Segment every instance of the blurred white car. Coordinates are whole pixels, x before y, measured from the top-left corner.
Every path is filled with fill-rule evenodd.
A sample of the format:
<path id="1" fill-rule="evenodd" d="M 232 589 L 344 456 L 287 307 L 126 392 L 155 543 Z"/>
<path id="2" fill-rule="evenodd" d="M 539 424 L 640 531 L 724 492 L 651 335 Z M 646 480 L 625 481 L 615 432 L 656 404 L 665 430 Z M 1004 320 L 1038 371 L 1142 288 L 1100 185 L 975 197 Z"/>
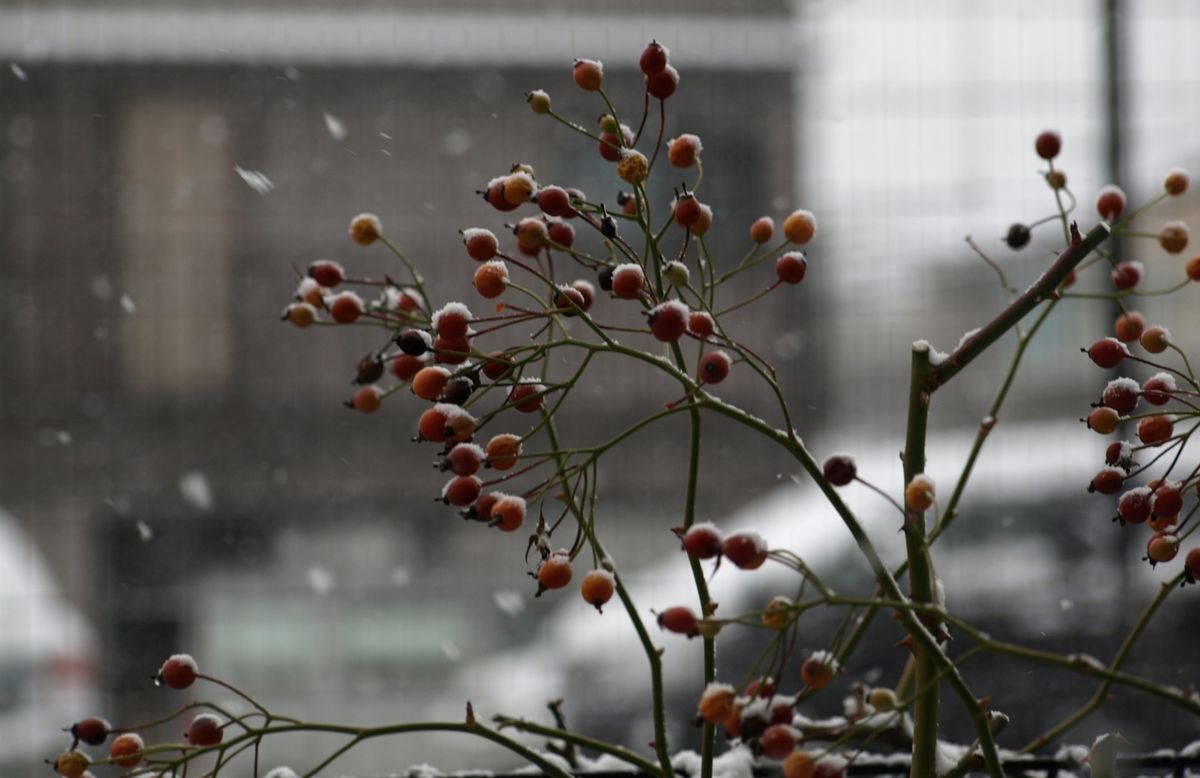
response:
<path id="1" fill-rule="evenodd" d="M 97 713 L 99 697 L 96 664 L 98 642 L 94 628 L 78 610 L 66 602 L 45 558 L 34 542 L 26 536 L 12 515 L 0 508 L 0 773 L 7 777 L 44 776 L 49 770 L 42 760 L 56 756 L 71 740 L 62 730 L 77 719 Z"/>

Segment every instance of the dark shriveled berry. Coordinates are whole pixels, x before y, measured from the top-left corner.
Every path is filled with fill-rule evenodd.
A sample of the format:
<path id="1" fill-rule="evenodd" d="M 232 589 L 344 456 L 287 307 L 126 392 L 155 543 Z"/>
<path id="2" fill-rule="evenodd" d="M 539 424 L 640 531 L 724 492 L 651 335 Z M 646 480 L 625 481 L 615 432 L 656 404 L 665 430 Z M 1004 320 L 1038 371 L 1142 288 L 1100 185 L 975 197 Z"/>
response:
<path id="1" fill-rule="evenodd" d="M 1030 241 L 1031 235 L 1031 231 L 1025 224 L 1015 223 L 1010 226 L 1004 241 L 1011 249 L 1018 250 L 1026 246 Z"/>
<path id="2" fill-rule="evenodd" d="M 823 465 L 823 473 L 826 479 L 834 486 L 846 486 L 855 479 L 857 473 L 855 460 L 847 455 L 834 455 L 825 461 Z"/>

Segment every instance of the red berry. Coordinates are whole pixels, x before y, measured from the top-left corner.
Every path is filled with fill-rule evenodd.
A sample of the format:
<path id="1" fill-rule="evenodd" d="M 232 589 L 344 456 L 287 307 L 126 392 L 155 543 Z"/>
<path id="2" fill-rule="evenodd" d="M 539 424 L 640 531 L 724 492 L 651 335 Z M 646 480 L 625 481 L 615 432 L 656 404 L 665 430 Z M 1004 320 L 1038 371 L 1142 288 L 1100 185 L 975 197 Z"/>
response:
<path id="1" fill-rule="evenodd" d="M 137 733 L 125 733 L 115 738 L 110 747 L 110 757 L 117 766 L 125 768 L 132 768 L 137 766 L 143 759 L 140 753 L 145 747 L 144 741 Z"/>
<path id="2" fill-rule="evenodd" d="M 1189 233 L 1186 223 L 1179 221 L 1165 223 L 1159 234 L 1159 241 L 1161 246 L 1166 253 L 1176 254 L 1181 252 L 1186 248 L 1189 238 Z"/>
<path id="3" fill-rule="evenodd" d="M 1138 487 L 1127 491 L 1120 497 L 1118 504 L 1118 513 L 1121 519 L 1129 523 L 1140 524 L 1145 522 L 1151 515 L 1151 490 L 1146 487 Z"/>
<path id="4" fill-rule="evenodd" d="M 793 251 L 785 253 L 777 259 L 775 267 L 778 278 L 785 283 L 796 285 L 802 282 L 806 274 L 807 264 L 806 259 L 802 253 Z"/>
<path id="5" fill-rule="evenodd" d="M 598 60 L 580 59 L 575 62 L 573 70 L 573 77 L 578 86 L 587 91 L 596 91 L 601 88 L 603 79 L 603 66 Z"/>
<path id="6" fill-rule="evenodd" d="M 1126 290 L 1134 288 L 1140 283 L 1143 273 L 1143 267 L 1142 263 L 1135 261 L 1125 261 L 1117 264 L 1113 269 L 1111 275 L 1111 280 L 1114 286 L 1120 290 Z"/>
<path id="7" fill-rule="evenodd" d="M 1165 373 L 1158 373 L 1145 381 L 1141 388 L 1146 401 L 1152 405 L 1159 406 L 1166 404 L 1173 397 L 1172 393 L 1177 391 L 1178 387 L 1172 375 Z"/>
<path id="8" fill-rule="evenodd" d="M 645 90 L 653 97 L 664 100 L 672 96 L 676 90 L 679 82 L 679 75 L 676 69 L 668 64 L 664 69 L 653 75 L 645 76 Z"/>
<path id="9" fill-rule="evenodd" d="M 1181 168 L 1176 168 L 1169 171 L 1164 181 L 1164 190 L 1171 196 L 1177 196 L 1182 194 L 1187 190 L 1189 183 L 1189 175 L 1187 171 Z"/>
<path id="10" fill-rule="evenodd" d="M 1137 435 L 1142 442 L 1147 445 L 1157 445 L 1170 439 L 1173 434 L 1173 423 L 1164 416 L 1151 416 L 1140 419 L 1137 429 Z"/>
<path id="11" fill-rule="evenodd" d="M 504 195 L 504 185 L 506 178 L 502 176 L 492 179 L 488 184 L 483 194 L 484 199 L 496 209 L 505 212 L 513 210 L 520 204 L 510 202 Z"/>
<path id="12" fill-rule="evenodd" d="M 111 725 L 104 719 L 97 717 L 89 717 L 76 722 L 71 729 L 71 734 L 80 741 L 93 746 L 102 744 L 107 738 L 111 730 Z"/>
<path id="13" fill-rule="evenodd" d="M 856 464 L 853 458 L 847 455 L 833 455 L 823 463 L 823 475 L 832 485 L 840 487 L 847 485 L 855 479 L 857 474 Z"/>
<path id="14" fill-rule="evenodd" d="M 474 475 L 482 466 L 485 455 L 483 449 L 477 445 L 469 443 L 459 443 L 449 451 L 442 464 L 440 469 L 452 471 L 457 475 L 464 476 Z"/>
<path id="15" fill-rule="evenodd" d="M 343 292 L 329 298 L 326 302 L 331 318 L 336 322 L 342 324 L 354 323 L 365 311 L 365 307 L 361 298 L 355 292 Z"/>
<path id="16" fill-rule="evenodd" d="M 495 493 L 484 493 L 479 496 L 469 511 L 465 515 L 478 521 L 489 522 L 492 520 L 492 512 L 494 507 L 500 496 Z"/>
<path id="17" fill-rule="evenodd" d="M 702 383 L 711 384 L 719 384 L 728 376 L 731 365 L 731 361 L 728 355 L 722 351 L 713 351 L 705 354 L 701 359 L 699 364 L 698 377 Z"/>
<path id="18" fill-rule="evenodd" d="M 534 379 L 522 379 L 521 383 L 514 387 L 510 393 L 509 403 L 520 412 L 529 413 L 538 411 L 544 403 L 544 397 L 545 387 Z"/>
<path id="19" fill-rule="evenodd" d="M 639 59 L 639 67 L 646 76 L 651 76 L 660 72 L 667 66 L 669 53 L 668 49 L 657 42 L 652 40 L 643 51 Z"/>
<path id="20" fill-rule="evenodd" d="M 701 217 L 701 204 L 692 194 L 686 194 L 676 199 L 673 203 L 673 214 L 675 222 L 681 226 L 687 227 L 696 223 Z"/>
<path id="21" fill-rule="evenodd" d="M 345 276 L 343 268 L 339 263 L 328 260 L 318 260 L 309 265 L 307 272 L 309 277 L 322 287 L 331 288 L 335 287 L 343 281 Z"/>
<path id="22" fill-rule="evenodd" d="M 693 134 L 683 134 L 669 141 L 668 148 L 668 159 L 673 166 L 679 168 L 688 168 L 694 165 L 697 157 L 701 152 L 703 147 L 700 138 Z"/>
<path id="23" fill-rule="evenodd" d="M 695 336 L 702 339 L 706 339 L 711 338 L 715 330 L 715 323 L 712 317 L 707 312 L 695 311 L 689 314 L 687 326 L 688 331 Z"/>
<path id="24" fill-rule="evenodd" d="M 469 329 L 469 322 L 473 317 L 468 308 L 460 303 L 449 303 L 433 314 L 432 323 L 433 328 L 439 336 L 449 339 L 461 339 L 467 336 Z"/>
<path id="25" fill-rule="evenodd" d="M 648 314 L 648 320 L 651 331 L 655 338 L 663 342 L 674 342 L 683 336 L 686 330 L 689 311 L 684 304 L 676 300 L 669 300 L 651 309 Z"/>
<path id="26" fill-rule="evenodd" d="M 776 724 L 767 728 L 760 737 L 759 744 L 765 757 L 777 761 L 785 758 L 795 749 L 796 741 L 791 726 L 784 724 Z"/>
<path id="27" fill-rule="evenodd" d="M 766 561 L 768 554 L 767 542 L 757 533 L 750 530 L 736 533 L 725 538 L 722 545 L 722 553 L 731 562 L 738 567 L 745 570 L 753 570 L 759 568 Z"/>
<path id="28" fill-rule="evenodd" d="M 556 292 L 553 303 L 556 310 L 564 316 L 575 316 L 579 313 L 576 309 L 583 310 L 585 302 L 583 294 L 577 289 L 572 286 L 561 286 Z"/>
<path id="29" fill-rule="evenodd" d="M 1189 577 L 1194 581 L 1200 579 L 1200 546 L 1190 550 L 1185 558 L 1185 568 Z"/>
<path id="30" fill-rule="evenodd" d="M 820 651 L 815 653 L 801 665 L 801 678 L 803 683 L 810 688 L 819 689 L 826 687 L 832 682 L 835 672 L 836 660 L 826 652 Z"/>
<path id="31" fill-rule="evenodd" d="M 1176 516 L 1181 512 L 1183 505 L 1183 497 L 1178 484 L 1169 482 L 1158 486 L 1153 491 L 1151 502 L 1152 509 L 1155 515 L 1165 517 Z"/>
<path id="32" fill-rule="evenodd" d="M 548 226 L 548 239 L 553 243 L 566 248 L 572 247 L 575 239 L 575 230 L 573 226 L 562 221 L 551 221 Z"/>
<path id="33" fill-rule="evenodd" d="M 1038 135 L 1035 142 L 1035 149 L 1039 157 L 1050 161 L 1059 155 L 1062 141 L 1058 132 L 1051 130 L 1045 130 Z"/>
<path id="34" fill-rule="evenodd" d="M 613 133 L 602 131 L 600 135 L 601 142 L 598 143 L 598 149 L 601 156 L 606 160 L 612 162 L 618 162 L 621 158 L 621 149 L 631 147 L 635 136 L 630 128 L 623 124 L 620 126 L 622 141 Z"/>
<path id="35" fill-rule="evenodd" d="M 1145 326 L 1145 319 L 1137 310 L 1119 315 L 1114 324 L 1114 333 L 1118 340 L 1128 343 L 1138 340 L 1143 333 Z"/>
<path id="36" fill-rule="evenodd" d="M 464 376 L 459 376 L 448 381 L 444 389 L 437 399 L 438 403 L 445 403 L 457 406 L 463 406 L 474 390 L 475 386 L 471 380 Z"/>
<path id="37" fill-rule="evenodd" d="M 413 379 L 417 372 L 426 366 L 422 359 L 406 354 L 400 354 L 391 360 L 391 371 L 396 378 L 402 382 L 407 382 Z"/>
<path id="38" fill-rule="evenodd" d="M 771 240 L 774 234 L 774 222 L 770 217 L 764 216 L 756 220 L 750 227 L 750 237 L 752 241 L 757 244 L 763 244 Z"/>
<path id="39" fill-rule="evenodd" d="M 179 690 L 187 688 L 193 684 L 199 673 L 197 662 L 188 654 L 177 654 L 169 657 L 159 670 L 158 677 L 162 684 L 172 689 Z"/>
<path id="40" fill-rule="evenodd" d="M 659 627 L 668 631 L 693 637 L 699 634 L 697 618 L 691 609 L 683 606 L 673 606 L 660 613 L 657 618 Z"/>
<path id="41" fill-rule="evenodd" d="M 469 358 L 471 349 L 470 344 L 466 337 L 456 338 L 451 338 L 440 335 L 433 340 L 433 351 L 436 362 L 454 365 L 461 364 Z"/>
<path id="42" fill-rule="evenodd" d="M 1130 444 L 1124 441 L 1113 441 L 1106 449 L 1105 460 L 1107 465 L 1128 465 L 1132 451 Z"/>
<path id="43" fill-rule="evenodd" d="M 1092 410 L 1087 419 L 1088 428 L 1102 435 L 1106 435 L 1111 433 L 1115 430 L 1119 423 L 1120 414 L 1111 407 L 1099 407 Z"/>
<path id="44" fill-rule="evenodd" d="M 601 569 L 593 569 L 586 574 L 582 580 L 580 589 L 581 595 L 586 602 L 599 610 L 611 599 L 615 590 L 615 579 L 609 571 Z"/>
<path id="45" fill-rule="evenodd" d="M 1122 488 L 1125 476 L 1121 471 L 1114 467 L 1105 467 L 1093 478 L 1088 491 L 1094 491 L 1103 494 L 1114 494 Z"/>
<path id="46" fill-rule="evenodd" d="M 480 262 L 484 262 L 495 257 L 498 250 L 498 241 L 494 233 L 489 230 L 478 228 L 473 228 L 462 231 L 464 244 L 471 259 Z"/>
<path id="47" fill-rule="evenodd" d="M 538 206 L 545 214 L 555 217 L 569 217 L 575 212 L 570 203 L 568 191 L 561 187 L 552 185 L 544 187 L 538 191 L 535 197 L 535 201 Z"/>
<path id="48" fill-rule="evenodd" d="M 1147 542 L 1147 558 L 1154 563 L 1168 562 L 1175 558 L 1179 549 L 1179 539 L 1176 535 L 1157 531 Z"/>
<path id="49" fill-rule="evenodd" d="M 447 415 L 441 403 L 425 410 L 418 419 L 418 432 L 422 440 L 433 442 L 445 442 L 448 423 Z"/>
<path id="50" fill-rule="evenodd" d="M 1128 415 L 1134 411 L 1138 404 L 1141 390 L 1137 383 L 1131 379 L 1125 378 L 1120 378 L 1110 382 L 1105 388 L 1102 394 L 1102 404 L 1122 415 Z"/>
<path id="51" fill-rule="evenodd" d="M 483 362 L 482 373 L 490 380 L 494 381 L 498 380 L 507 374 L 515 363 L 513 359 L 508 353 L 496 351 L 489 354 L 487 360 Z"/>
<path id="52" fill-rule="evenodd" d="M 494 299 L 502 295 L 508 287 L 509 275 L 506 264 L 500 260 L 490 260 L 476 269 L 473 279 L 473 284 L 477 292 L 486 299 Z"/>
<path id="53" fill-rule="evenodd" d="M 1115 368 L 1128 355 L 1128 351 L 1121 342 L 1113 338 L 1102 338 L 1091 345 L 1087 351 L 1088 355 L 1097 366 L 1106 369 Z"/>
<path id="54" fill-rule="evenodd" d="M 1108 185 L 1101 189 L 1097 197 L 1096 205 L 1099 215 L 1107 221 L 1113 221 L 1120 217 L 1126 206 L 1127 199 L 1122 189 L 1114 185 Z"/>
<path id="55" fill-rule="evenodd" d="M 682 538 L 683 548 L 689 556 L 699 559 L 704 560 L 716 557 L 721 554 L 723 538 L 720 532 L 714 525 L 707 523 L 701 523 L 694 525 L 685 532 Z"/>
<path id="56" fill-rule="evenodd" d="M 480 495 L 482 487 L 482 483 L 479 478 L 473 475 L 458 475 L 447 482 L 443 488 L 441 498 L 445 504 L 462 507 L 472 505 Z"/>
<path id="57" fill-rule="evenodd" d="M 572 577 L 572 571 L 569 553 L 563 549 L 555 552 L 541 562 L 537 570 L 536 576 L 539 586 L 537 597 L 545 590 L 551 590 L 565 587 L 570 581 Z"/>
<path id="58" fill-rule="evenodd" d="M 639 298 L 645 286 L 645 277 L 642 268 L 637 264 L 627 263 L 618 266 L 614 271 L 612 278 L 612 293 L 619 298 L 630 300 Z"/>
<path id="59" fill-rule="evenodd" d="M 367 414 L 373 413 L 381 407 L 382 401 L 382 392 L 376 385 L 367 385 L 359 388 L 352 397 L 351 404 L 354 409 L 362 413 Z"/>
<path id="60" fill-rule="evenodd" d="M 587 280 L 580 279 L 573 282 L 571 285 L 582 297 L 584 303 L 580 306 L 585 313 L 590 310 L 595 300 L 596 292 L 595 287 Z"/>
<path id="61" fill-rule="evenodd" d="M 223 728 L 219 719 L 214 715 L 205 713 L 196 716 L 189 727 L 187 734 L 187 739 L 190 744 L 199 747 L 205 747 L 217 745 L 223 740 Z"/>
<path id="62" fill-rule="evenodd" d="M 1186 273 L 1189 279 L 1193 281 L 1200 281 L 1200 255 L 1189 260 L 1186 266 Z"/>
<path id="63" fill-rule="evenodd" d="M 506 495 L 497 495 L 497 499 L 492 508 L 491 514 L 493 522 L 502 531 L 511 532 L 519 529 L 524 520 L 526 513 L 526 504 L 524 499 L 518 496 Z"/>

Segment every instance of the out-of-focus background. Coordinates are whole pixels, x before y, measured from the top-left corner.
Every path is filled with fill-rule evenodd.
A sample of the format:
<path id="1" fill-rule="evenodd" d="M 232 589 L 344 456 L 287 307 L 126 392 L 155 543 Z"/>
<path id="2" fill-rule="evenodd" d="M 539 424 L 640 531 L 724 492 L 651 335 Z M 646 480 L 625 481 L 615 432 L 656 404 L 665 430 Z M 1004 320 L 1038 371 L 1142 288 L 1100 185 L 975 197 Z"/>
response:
<path id="1" fill-rule="evenodd" d="M 963 243 L 970 233 L 1017 285 L 1031 281 L 1062 241 L 1051 223 L 1019 254 L 1001 243 L 1008 226 L 1054 213 L 1032 139 L 1047 126 L 1063 133 L 1062 164 L 1089 227 L 1095 191 L 1116 181 L 1136 204 L 1156 194 L 1169 167 L 1200 169 L 1200 6 L 1189 1 L 931 2 L 515 2 L 340 3 L 321 1 L 0 3 L 0 717 L 0 765 L 5 776 L 41 775 L 73 719 L 99 713 L 120 724 L 157 717 L 180 701 L 147 681 L 166 655 L 181 650 L 280 709 L 317 720 L 370 723 L 459 716 L 468 697 L 480 713 L 535 713 L 559 695 L 572 724 L 643 750 L 649 737 L 647 685 L 627 618 L 615 607 L 599 617 L 570 593 L 533 599 L 520 537 L 501 537 L 438 506 L 431 450 L 410 443 L 417 406 L 399 395 L 371 418 L 341 409 L 356 360 L 378 343 L 368 334 L 287 328 L 277 320 L 301 266 L 324 256 L 376 277 L 394 267 L 383 248 L 360 249 L 345 237 L 349 217 L 370 210 L 425 273 L 434 297 L 477 304 L 457 229 L 507 221 L 472 193 L 518 160 L 535 166 L 539 180 L 577 187 L 611 202 L 620 184 L 589 141 L 528 110 L 523 94 L 543 87 L 561 113 L 588 124 L 603 108 L 570 81 L 573 57 L 601 58 L 618 110 L 635 117 L 642 107 L 637 55 L 652 36 L 669 46 L 682 83 L 668 105 L 667 137 L 693 131 L 704 139 L 704 197 L 716 210 L 709 248 L 729 265 L 745 252 L 750 221 L 804 207 L 818 214 L 808 279 L 735 316 L 735 331 L 778 364 L 801 432 L 818 455 L 852 450 L 882 485 L 897 486 L 910 341 L 923 337 L 945 351 L 1004 302 L 994 275 Z M 1107 656 L 1165 572 L 1140 564 L 1144 534 L 1114 529 L 1111 501 L 1083 493 L 1103 447 L 1076 420 L 1107 381 L 1076 349 L 1110 330 L 1113 308 L 1064 303 L 1030 350 L 958 525 L 934 555 L 954 608 L 990 631 L 1024 643 Z M 845 591 L 871 591 L 849 537 L 777 451 L 714 419 L 701 488 L 702 519 L 762 529 L 774 544 L 790 543 Z M 648 610 L 685 599 L 686 567 L 669 532 L 683 503 L 680 426 L 636 438 L 603 469 L 602 533 Z M 1020 745 L 1091 694 L 1089 681 L 983 658 L 967 665 L 968 679 L 1014 718 L 1006 742 Z M 630 370 L 591 379 L 560 423 L 571 440 L 593 442 L 672 399 L 671 387 Z M 930 471 L 946 482 L 1001 380 L 1011 345 L 1003 345 L 937 398 Z M 449 768 L 509 766 L 511 756 L 462 739 L 424 736 L 365 745 L 337 763 L 334 773 L 380 773 L 423 761 Z M 1197 678 L 1194 590 L 1171 602 L 1131 659 L 1130 669 L 1182 687 Z M 1116 727 L 1143 749 L 1194 739 L 1196 723 L 1125 691 L 1078 730 L 1077 741 Z M 694 747 L 695 647 L 665 636 L 673 747 Z M 894 626 L 882 619 L 849 676 L 892 684 L 901 662 Z M 720 600 L 752 610 L 792 583 L 724 569 L 715 580 Z M 1200 308 L 1192 291 L 1137 306 L 1194 348 Z M 1182 279 L 1182 260 L 1143 240 L 1120 250 L 1146 263 L 1152 289 Z M 267 748 L 263 764 L 312 765 L 337 742 L 305 737 Z M 900 558 L 886 506 L 860 495 L 853 498 L 892 560 Z M 762 639 L 723 636 L 722 665 L 736 681 Z M 722 394 L 770 416 L 770 399 L 749 377 L 735 377 Z M 1193 193 L 1152 212 L 1145 230 L 1177 217 L 1200 225 Z M 805 622 L 805 650 L 820 648 L 835 622 L 829 613 Z M 813 703 L 814 715 L 841 709 L 837 690 Z M 947 705 L 946 735 L 965 738 L 965 725 Z M 748 295 L 764 282 L 748 276 L 737 290 Z M 666 205 L 669 175 L 651 193 Z M 1104 288 L 1101 271 L 1079 288 Z"/>

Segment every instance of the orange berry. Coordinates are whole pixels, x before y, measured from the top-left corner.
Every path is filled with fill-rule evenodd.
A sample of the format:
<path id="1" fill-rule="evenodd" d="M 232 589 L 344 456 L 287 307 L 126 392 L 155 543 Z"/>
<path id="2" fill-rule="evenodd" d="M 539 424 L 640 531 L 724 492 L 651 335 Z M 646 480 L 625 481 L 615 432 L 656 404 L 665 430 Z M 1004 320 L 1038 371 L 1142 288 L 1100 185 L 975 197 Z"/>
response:
<path id="1" fill-rule="evenodd" d="M 1088 428 L 1102 435 L 1106 435 L 1112 433 L 1117 427 L 1119 423 L 1120 415 L 1117 411 L 1110 407 L 1099 407 L 1092 410 L 1087 419 Z"/>
<path id="2" fill-rule="evenodd" d="M 707 233 L 712 224 L 713 214 L 711 207 L 705 204 L 700 204 L 700 216 L 690 227 L 691 233 L 697 236 L 702 236 Z"/>
<path id="3" fill-rule="evenodd" d="M 1138 424 L 1137 431 L 1138 438 L 1146 445 L 1158 445 L 1170 439 L 1173 434 L 1173 424 L 1166 416 L 1150 416 L 1141 419 Z"/>
<path id="4" fill-rule="evenodd" d="M 523 249 L 536 251 L 545 246 L 548 238 L 548 231 L 547 224 L 538 217 L 527 217 L 518 222 L 515 233 L 519 247 Z"/>
<path id="5" fill-rule="evenodd" d="M 507 288 L 509 276 L 506 264 L 500 260 L 490 260 L 476 269 L 473 280 L 474 287 L 481 296 L 487 299 L 493 299 L 502 295 Z"/>
<path id="6" fill-rule="evenodd" d="M 518 496 L 497 494 L 496 502 L 492 506 L 491 515 L 493 523 L 502 531 L 509 532 L 516 531 L 523 523 L 526 513 L 526 503 L 524 499 Z"/>
<path id="7" fill-rule="evenodd" d="M 774 220 L 767 216 L 763 216 L 753 222 L 750 228 L 750 237 L 752 241 L 757 244 L 762 244 L 771 240 L 774 234 Z"/>
<path id="8" fill-rule="evenodd" d="M 532 198 L 536 185 L 531 173 L 521 170 L 516 170 L 503 179 L 501 186 L 501 193 L 503 198 L 509 205 L 518 206 L 527 202 Z"/>
<path id="9" fill-rule="evenodd" d="M 430 366 L 420 369 L 412 378 L 412 393 L 423 400 L 435 401 L 441 394 L 450 378 L 450 372 L 445 368 L 438 366 Z"/>
<path id="10" fill-rule="evenodd" d="M 54 762 L 54 769 L 65 778 L 81 778 L 90 764 L 90 760 L 82 751 L 72 750 L 61 753 Z"/>
<path id="11" fill-rule="evenodd" d="M 1170 346 L 1170 333 L 1165 327 L 1159 326 L 1154 326 L 1144 331 L 1141 335 L 1139 340 L 1143 348 L 1148 352 L 1154 354 L 1162 353 Z"/>
<path id="12" fill-rule="evenodd" d="M 683 134 L 669 141 L 668 148 L 668 158 L 671 164 L 678 168 L 687 168 L 693 166 L 703 147 L 700 138 L 693 134 Z"/>
<path id="13" fill-rule="evenodd" d="M 574 65 L 573 77 L 578 86 L 587 91 L 596 91 L 601 88 L 603 79 L 603 67 L 601 62 L 588 59 L 577 59 Z"/>
<path id="14" fill-rule="evenodd" d="M 1147 558 L 1154 563 L 1167 562 L 1175 558 L 1179 549 L 1179 538 L 1173 534 L 1155 533 L 1147 542 Z"/>
<path id="15" fill-rule="evenodd" d="M 1175 254 L 1182 252 L 1187 246 L 1189 238 L 1189 233 L 1186 223 L 1179 221 L 1165 223 L 1159 234 L 1159 241 L 1162 248 L 1168 253 Z"/>
<path id="16" fill-rule="evenodd" d="M 310 304 L 306 302 L 291 303 L 285 310 L 282 318 L 299 328 L 306 328 L 312 325 L 317 319 L 317 310 Z"/>
<path id="17" fill-rule="evenodd" d="M 814 778 L 815 772 L 815 762 L 813 758 L 807 751 L 799 750 L 794 750 L 784 761 L 781 767 L 782 778 Z"/>
<path id="18" fill-rule="evenodd" d="M 1164 190 L 1171 196 L 1177 196 L 1182 194 L 1187 190 L 1189 183 L 1189 175 L 1187 171 L 1181 168 L 1176 168 L 1169 171 L 1164 181 Z"/>
<path id="19" fill-rule="evenodd" d="M 769 601 L 764 609 L 761 617 L 763 625 L 769 629 L 780 630 L 788 624 L 791 616 L 792 602 L 788 597 L 776 596 Z"/>
<path id="20" fill-rule="evenodd" d="M 786 218 L 783 225 L 783 231 L 786 238 L 793 243 L 803 245 L 811 241 L 815 234 L 816 228 L 814 215 L 810 212 L 805 210 L 797 210 Z"/>
<path id="21" fill-rule="evenodd" d="M 836 659 L 826 651 L 817 651 L 802 664 L 801 671 L 801 677 L 804 684 L 812 689 L 820 689 L 829 685 L 832 681 L 838 667 Z"/>
<path id="22" fill-rule="evenodd" d="M 1144 317 L 1136 310 L 1119 315 L 1114 324 L 1114 332 L 1118 340 L 1127 343 L 1135 341 L 1142 335 L 1145 325 Z"/>
<path id="23" fill-rule="evenodd" d="M 142 760 L 141 752 L 145 746 L 143 739 L 137 733 L 125 733 L 115 738 L 110 747 L 110 757 L 116 765 L 125 768 L 132 768 L 137 766 Z"/>
<path id="24" fill-rule="evenodd" d="M 736 703 L 736 695 L 733 687 L 727 684 L 713 682 L 708 684 L 702 693 L 698 705 L 698 715 L 705 721 L 712 724 L 722 723 L 735 711 Z"/>
<path id="25" fill-rule="evenodd" d="M 515 434 L 503 433 L 492 437 L 485 447 L 486 466 L 498 471 L 504 471 L 512 468 L 517 462 L 522 450 L 521 438 Z"/>
<path id="26" fill-rule="evenodd" d="M 905 489 L 905 501 L 909 508 L 918 512 L 925 512 L 932 506 L 935 496 L 935 484 L 927 475 L 919 474 L 914 476 Z"/>
<path id="27" fill-rule="evenodd" d="M 615 590 L 615 580 L 612 573 L 603 569 L 593 569 L 586 574 L 582 580 L 580 589 L 581 595 L 586 602 L 600 611 L 603 605 L 607 603 L 613 595 Z"/>
<path id="28" fill-rule="evenodd" d="M 356 243 L 364 246 L 372 244 L 382 236 L 382 228 L 380 220 L 374 214 L 364 213 L 356 216 L 352 219 L 349 230 L 349 234 Z"/>
<path id="29" fill-rule="evenodd" d="M 649 166 L 648 159 L 641 152 L 631 149 L 626 149 L 621 153 L 617 168 L 618 176 L 626 182 L 635 185 L 643 183 L 647 179 Z"/>
<path id="30" fill-rule="evenodd" d="M 367 385 L 361 387 L 355 392 L 351 401 L 351 406 L 356 410 L 362 413 L 367 414 L 373 413 L 381 407 L 382 401 L 382 392 L 376 385 Z"/>
<path id="31" fill-rule="evenodd" d="M 560 550 L 553 553 L 539 564 L 536 576 L 539 586 L 536 596 L 540 596 L 543 591 L 563 588 L 569 583 L 572 577 L 572 571 L 569 553 L 565 550 Z"/>

